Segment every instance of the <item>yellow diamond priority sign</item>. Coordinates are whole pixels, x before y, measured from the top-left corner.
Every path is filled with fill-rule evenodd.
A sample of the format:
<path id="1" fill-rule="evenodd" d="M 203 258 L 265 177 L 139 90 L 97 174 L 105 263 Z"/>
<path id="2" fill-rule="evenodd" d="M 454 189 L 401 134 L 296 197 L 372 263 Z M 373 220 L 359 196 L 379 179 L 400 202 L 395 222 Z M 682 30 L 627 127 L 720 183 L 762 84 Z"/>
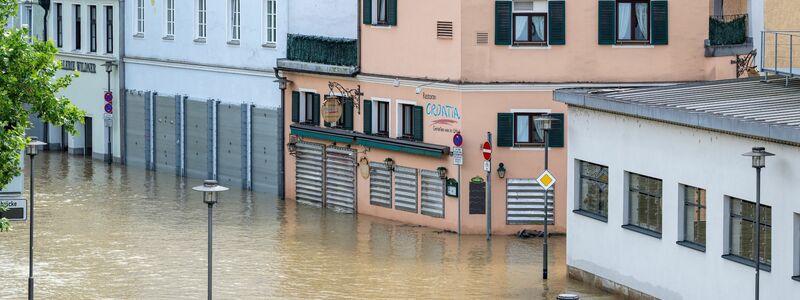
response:
<path id="1" fill-rule="evenodd" d="M 537 182 L 546 190 L 556 183 L 556 178 L 547 170 L 546 170 L 537 178 Z"/>

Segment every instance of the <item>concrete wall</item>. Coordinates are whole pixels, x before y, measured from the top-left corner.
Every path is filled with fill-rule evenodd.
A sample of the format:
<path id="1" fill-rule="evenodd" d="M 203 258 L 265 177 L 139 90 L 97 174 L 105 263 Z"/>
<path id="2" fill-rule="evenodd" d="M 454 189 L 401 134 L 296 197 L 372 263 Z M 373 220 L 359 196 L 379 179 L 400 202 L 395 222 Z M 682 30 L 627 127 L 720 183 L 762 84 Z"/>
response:
<path id="1" fill-rule="evenodd" d="M 800 203 L 792 197 L 800 192 L 797 182 L 800 176 L 796 171 L 800 168 L 800 148 L 719 133 L 570 107 L 569 148 L 568 167 L 570 171 L 567 214 L 569 232 L 567 244 L 567 264 L 662 299 L 753 299 L 754 268 L 721 258 L 728 250 L 726 196 L 755 201 L 755 173 L 749 158 L 741 156 L 755 146 L 763 146 L 777 156 L 768 158 L 763 174 L 762 203 L 772 207 L 772 254 L 771 272 L 761 272 L 761 295 L 763 299 L 781 299 L 800 294 L 800 283 L 790 278 L 798 273 L 796 215 L 800 210 Z M 624 216 L 625 175 L 628 171 L 663 179 L 663 233 L 660 239 L 622 228 Z M 576 159 L 609 166 L 608 223 L 603 222 L 570 212 L 577 207 Z M 707 214 L 706 251 L 702 252 L 676 244 L 679 239 L 679 184 L 696 186 L 707 190 Z"/>
<path id="2" fill-rule="evenodd" d="M 362 1 L 350 0 L 321 1 L 317 0 L 293 0 L 288 3 L 288 10 L 289 28 L 288 33 L 342 38 L 356 39 L 358 35 L 358 27 L 360 23 L 360 18 L 358 14 L 360 2 Z"/>

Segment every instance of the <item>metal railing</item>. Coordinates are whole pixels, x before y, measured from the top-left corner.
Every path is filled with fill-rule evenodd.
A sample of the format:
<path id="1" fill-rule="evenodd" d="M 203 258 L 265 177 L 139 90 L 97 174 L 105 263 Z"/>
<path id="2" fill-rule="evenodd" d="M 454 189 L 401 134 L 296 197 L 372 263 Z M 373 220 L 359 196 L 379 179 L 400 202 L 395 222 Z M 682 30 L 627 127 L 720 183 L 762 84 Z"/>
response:
<path id="1" fill-rule="evenodd" d="M 762 31 L 761 40 L 761 45 L 762 51 L 761 62 L 762 70 L 765 74 L 772 73 L 789 77 L 800 76 L 800 31 Z"/>
<path id="2" fill-rule="evenodd" d="M 358 62 L 358 47 L 357 40 L 292 34 L 287 35 L 287 57 L 289 60 L 343 66 L 356 66 Z"/>
<path id="3" fill-rule="evenodd" d="M 709 16 L 709 39 L 711 45 L 732 45 L 743 44 L 747 42 L 748 19 L 748 15 L 744 14 L 738 15 L 729 15 Z"/>

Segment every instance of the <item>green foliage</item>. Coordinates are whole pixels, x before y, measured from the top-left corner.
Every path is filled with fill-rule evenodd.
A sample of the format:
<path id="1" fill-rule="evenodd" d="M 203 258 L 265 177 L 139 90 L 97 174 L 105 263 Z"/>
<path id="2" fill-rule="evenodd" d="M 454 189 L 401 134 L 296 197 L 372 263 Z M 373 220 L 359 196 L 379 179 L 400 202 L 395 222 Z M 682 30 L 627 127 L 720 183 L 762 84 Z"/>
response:
<path id="1" fill-rule="evenodd" d="M 742 44 L 746 42 L 747 34 L 747 15 L 735 15 L 731 16 L 712 16 L 709 20 L 709 39 L 712 45 L 729 45 Z"/>
<path id="2" fill-rule="evenodd" d="M 12 228 L 7 218 L 0 218 L 0 232 L 6 232 L 11 230 Z M 8 210 L 7 209 L 4 205 L 0 205 L 0 213 L 6 212 Z"/>
<path id="3" fill-rule="evenodd" d="M 16 176 L 20 174 L 20 154 L 28 140 L 24 131 L 31 127 L 29 115 L 37 116 L 44 122 L 63 127 L 68 133 L 76 134 L 75 123 L 83 121 L 84 113 L 63 96 L 56 96 L 57 92 L 68 86 L 77 74 L 54 78 L 61 65 L 55 57 L 57 50 L 51 42 L 34 39 L 29 42 L 27 30 L 15 28 L 8 29 L 0 28 L 0 188 L 4 187 Z M 17 13 L 17 0 L 0 0 L 0 22 L 3 23 Z"/>
<path id="4" fill-rule="evenodd" d="M 358 52 L 357 40 L 293 34 L 287 35 L 287 58 L 291 60 L 342 66 L 353 66 L 357 65 Z"/>

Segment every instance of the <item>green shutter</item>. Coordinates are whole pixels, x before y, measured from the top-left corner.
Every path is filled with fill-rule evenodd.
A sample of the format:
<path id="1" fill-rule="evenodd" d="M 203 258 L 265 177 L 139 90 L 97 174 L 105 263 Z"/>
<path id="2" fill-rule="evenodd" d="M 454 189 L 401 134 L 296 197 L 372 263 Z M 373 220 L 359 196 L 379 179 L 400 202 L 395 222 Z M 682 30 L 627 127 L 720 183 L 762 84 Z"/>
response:
<path id="1" fill-rule="evenodd" d="M 320 95 L 315 93 L 312 97 L 312 118 L 311 122 L 317 127 L 320 123 Z"/>
<path id="2" fill-rule="evenodd" d="M 291 106 L 292 112 L 291 110 L 292 116 L 292 122 L 296 122 L 294 123 L 300 122 L 300 93 L 296 91 L 292 91 L 292 102 Z"/>
<path id="3" fill-rule="evenodd" d="M 424 129 L 423 116 L 423 106 L 414 106 L 413 108 L 412 119 L 413 123 L 412 127 L 413 135 L 414 140 L 419 141 L 423 141 L 423 133 Z"/>
<path id="4" fill-rule="evenodd" d="M 386 1 L 387 5 L 387 24 L 390 25 L 397 25 L 397 0 L 388 0 Z"/>
<path id="5" fill-rule="evenodd" d="M 559 148 L 564 147 L 565 141 L 564 139 L 565 117 L 563 113 L 554 113 L 549 116 L 559 120 L 552 123 L 552 128 L 549 133 L 549 143 L 550 147 Z"/>
<path id="6" fill-rule="evenodd" d="M 368 25 L 372 24 L 372 0 L 362 0 L 363 2 L 363 8 L 362 12 L 363 16 L 363 23 Z"/>
<path id="7" fill-rule="evenodd" d="M 367 134 L 371 134 L 372 132 L 372 101 L 370 100 L 364 100 L 363 103 L 363 133 Z"/>
<path id="8" fill-rule="evenodd" d="M 616 20 L 616 1 L 600 0 L 598 4 L 599 5 L 598 24 L 598 44 L 603 45 L 611 45 L 616 43 L 616 36 L 615 32 Z"/>
<path id="9" fill-rule="evenodd" d="M 668 45 L 668 1 L 652 1 L 650 6 L 651 10 L 651 45 Z"/>
<path id="10" fill-rule="evenodd" d="M 548 12 L 549 44 L 552 45 L 565 45 L 565 1 L 548 1 Z"/>
<path id="11" fill-rule="evenodd" d="M 512 45 L 512 1 L 495 1 L 495 45 Z"/>
<path id="12" fill-rule="evenodd" d="M 514 143 L 513 135 L 514 133 L 514 117 L 513 113 L 497 113 L 497 147 L 512 147 Z"/>
<path id="13" fill-rule="evenodd" d="M 354 119 L 353 121 L 354 113 L 354 106 L 353 102 L 354 100 L 350 98 L 348 98 L 343 104 L 343 116 L 342 114 L 343 129 L 352 131 L 354 126 L 353 127 Z"/>

